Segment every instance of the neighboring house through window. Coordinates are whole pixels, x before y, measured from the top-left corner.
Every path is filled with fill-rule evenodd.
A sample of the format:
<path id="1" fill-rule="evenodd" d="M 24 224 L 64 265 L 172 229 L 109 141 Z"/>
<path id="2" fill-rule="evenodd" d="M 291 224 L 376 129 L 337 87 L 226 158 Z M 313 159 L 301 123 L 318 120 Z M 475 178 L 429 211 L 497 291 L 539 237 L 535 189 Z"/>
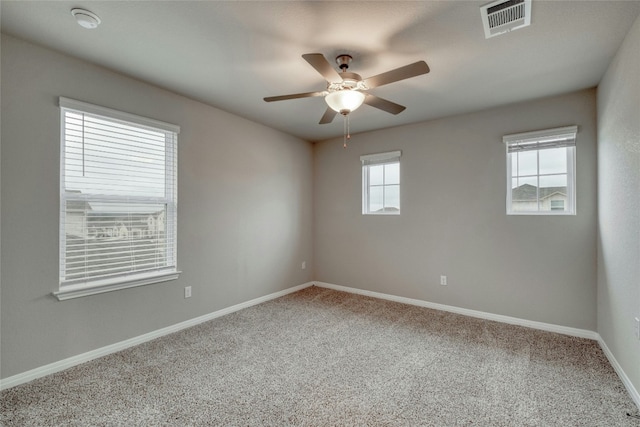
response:
<path id="1" fill-rule="evenodd" d="M 400 163 L 401 151 L 393 151 L 393 152 L 365 155 L 361 156 L 362 167 L 363 197 L 363 203 L 362 214 L 400 214 Z"/>
<path id="2" fill-rule="evenodd" d="M 59 101 L 61 111 L 60 264 L 59 291 L 54 293 L 61 300 L 177 278 L 176 230 L 177 218 L 177 126 L 61 97 Z"/>
<path id="3" fill-rule="evenodd" d="M 576 211 L 575 182 L 575 146 L 577 126 L 568 127 L 509 135 L 502 137 L 506 145 L 507 159 L 507 214 L 513 215 L 522 214 L 546 214 L 550 215 L 565 214 L 573 215 Z"/>

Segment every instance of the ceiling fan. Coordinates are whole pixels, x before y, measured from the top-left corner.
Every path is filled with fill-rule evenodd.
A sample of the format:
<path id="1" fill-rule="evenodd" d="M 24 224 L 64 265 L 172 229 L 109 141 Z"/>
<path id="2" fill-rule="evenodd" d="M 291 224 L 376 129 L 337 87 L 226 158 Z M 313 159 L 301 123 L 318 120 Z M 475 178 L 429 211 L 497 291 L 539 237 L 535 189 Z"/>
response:
<path id="1" fill-rule="evenodd" d="M 301 55 L 310 65 L 324 77 L 327 82 L 327 89 L 323 91 L 302 93 L 269 97 L 263 99 L 268 102 L 310 97 L 316 97 L 323 96 L 329 106 L 318 124 L 326 124 L 332 122 L 337 113 L 346 116 L 364 103 L 371 106 L 395 115 L 403 111 L 406 107 L 368 93 L 368 90 L 391 83 L 428 73 L 430 71 L 426 62 L 420 61 L 365 79 L 355 73 L 347 71 L 352 60 L 351 55 L 343 54 L 336 57 L 336 62 L 341 70 L 340 74 L 321 53 L 312 53 Z"/>

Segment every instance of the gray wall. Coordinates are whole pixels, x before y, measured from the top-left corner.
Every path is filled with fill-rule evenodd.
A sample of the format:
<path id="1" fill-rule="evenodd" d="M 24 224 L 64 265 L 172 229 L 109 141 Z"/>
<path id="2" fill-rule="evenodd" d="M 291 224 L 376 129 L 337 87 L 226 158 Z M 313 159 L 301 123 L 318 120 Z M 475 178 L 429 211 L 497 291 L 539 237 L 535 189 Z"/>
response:
<path id="1" fill-rule="evenodd" d="M 634 337 L 633 324 L 634 317 L 640 317 L 640 18 L 638 18 L 630 31 L 605 75 L 598 89 L 598 206 L 599 210 L 598 245 L 598 331 L 633 384 L 636 390 L 640 390 L 640 340 Z"/>
<path id="2" fill-rule="evenodd" d="M 324 282 L 531 320 L 596 331 L 596 108 L 595 89 L 555 97 L 353 136 L 348 149 L 343 149 L 341 138 L 317 143 L 314 148 L 315 222 L 315 279 Z M 506 161 L 502 135 L 577 124 L 577 216 L 506 216 Z M 361 216 L 361 174 L 360 155 L 401 149 L 401 216 Z M 449 286 L 439 286 L 439 275 L 448 275 Z M 357 110 L 351 120 L 357 121 Z"/>
<path id="3" fill-rule="evenodd" d="M 147 84 L 3 35 L 1 106 L 2 131 L 1 294 L 1 378 L 5 378 L 59 360 L 310 281 L 312 277 L 312 144 Z M 60 302 L 49 295 L 58 287 L 59 152 L 59 114 L 57 99 L 60 95 L 176 124 L 183 128 L 179 138 L 179 174 L 178 265 L 183 272 L 179 280 Z M 183 299 L 183 287 L 193 286 L 193 298 Z M 301 270 L 301 262 L 307 260 L 307 270 Z"/>

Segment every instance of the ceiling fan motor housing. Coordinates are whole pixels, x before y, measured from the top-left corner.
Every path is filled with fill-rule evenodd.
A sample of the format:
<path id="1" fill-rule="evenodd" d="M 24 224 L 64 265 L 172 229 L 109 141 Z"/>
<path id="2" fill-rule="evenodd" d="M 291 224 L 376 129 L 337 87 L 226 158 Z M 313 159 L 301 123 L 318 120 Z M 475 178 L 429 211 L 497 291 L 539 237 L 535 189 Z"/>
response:
<path id="1" fill-rule="evenodd" d="M 343 78 L 341 82 L 327 82 L 327 91 L 332 92 L 342 90 L 366 90 L 361 76 L 355 73 L 348 72 L 344 72 L 339 75 Z"/>
<path id="2" fill-rule="evenodd" d="M 336 62 L 341 70 L 344 72 L 348 69 L 349 65 L 353 58 L 349 55 L 345 54 L 343 54 L 336 57 Z"/>

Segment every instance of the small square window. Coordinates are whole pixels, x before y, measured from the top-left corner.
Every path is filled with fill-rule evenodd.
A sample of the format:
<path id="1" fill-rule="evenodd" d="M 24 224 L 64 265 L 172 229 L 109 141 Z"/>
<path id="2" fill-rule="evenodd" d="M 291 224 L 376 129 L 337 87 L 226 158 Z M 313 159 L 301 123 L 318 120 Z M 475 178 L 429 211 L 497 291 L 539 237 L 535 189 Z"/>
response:
<path id="1" fill-rule="evenodd" d="M 400 151 L 393 152 L 368 155 L 361 156 L 363 179 L 363 214 L 392 214 L 400 214 Z"/>
<path id="2" fill-rule="evenodd" d="M 505 136 L 502 140 L 506 143 L 508 180 L 507 197 L 507 214 L 544 214 L 551 215 L 564 214 L 575 215 L 575 143 L 577 127 L 570 127 Z"/>

